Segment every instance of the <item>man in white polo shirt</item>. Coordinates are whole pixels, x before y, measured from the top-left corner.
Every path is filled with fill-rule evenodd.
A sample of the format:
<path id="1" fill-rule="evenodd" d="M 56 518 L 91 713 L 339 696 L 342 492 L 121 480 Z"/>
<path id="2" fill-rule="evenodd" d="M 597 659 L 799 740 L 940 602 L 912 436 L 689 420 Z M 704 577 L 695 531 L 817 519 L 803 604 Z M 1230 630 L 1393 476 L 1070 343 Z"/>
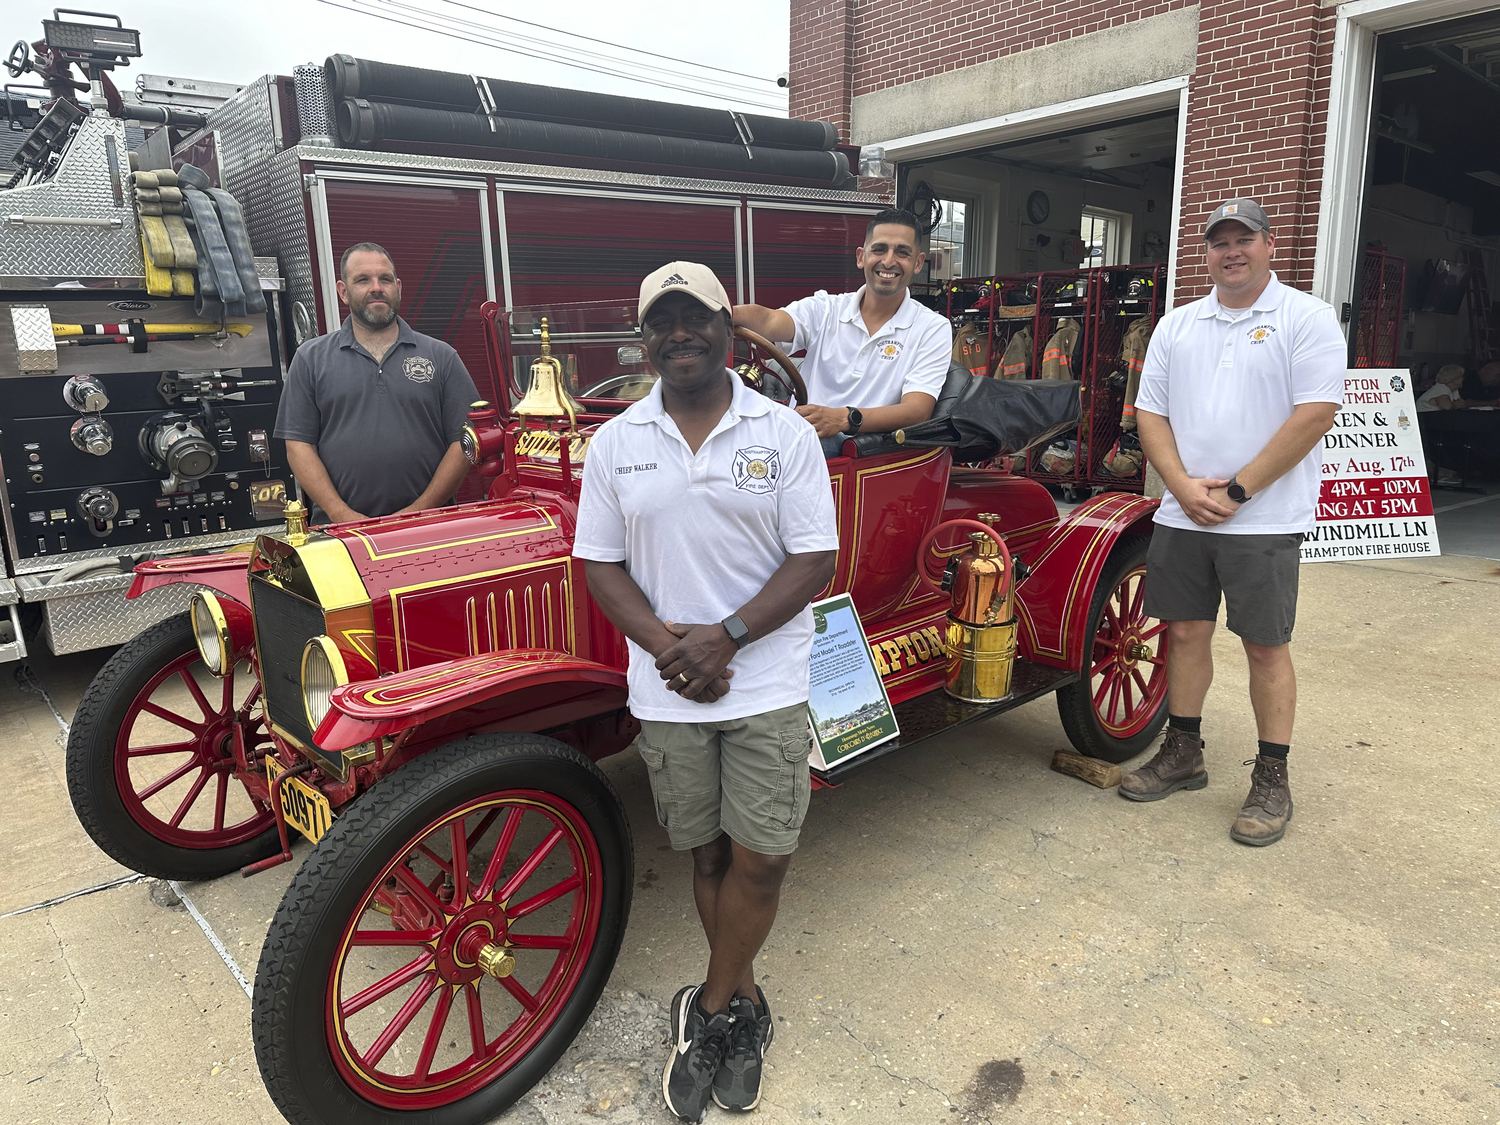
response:
<path id="1" fill-rule="evenodd" d="M 831 295 L 823 291 L 777 310 L 753 304 L 734 307 L 734 322 L 778 343 L 792 343 L 792 351 L 807 351 L 799 367 L 808 388 L 809 403 L 797 412 L 813 423 L 828 455 L 837 455 L 844 436 L 864 432 L 890 432 L 929 419 L 949 370 L 954 340 L 948 320 L 910 298 L 909 285 L 924 263 L 925 255 L 919 250 L 917 220 L 908 210 L 885 209 L 868 223 L 865 243 L 855 251 L 867 283 L 854 293 Z"/>
<path id="2" fill-rule="evenodd" d="M 1321 441 L 1342 402 L 1348 348 L 1330 305 L 1280 283 L 1270 267 L 1275 242 L 1266 212 L 1252 200 L 1236 198 L 1213 210 L 1204 228 L 1207 268 L 1215 288 L 1210 295 L 1169 312 L 1154 331 L 1144 363 L 1136 406 L 1141 445 L 1169 489 L 1155 517 L 1145 596 L 1145 612 L 1168 623 L 1168 728 L 1161 750 L 1148 764 L 1122 777 L 1120 795 L 1136 801 L 1156 801 L 1180 789 L 1202 789 L 1207 783 L 1201 734 L 1202 707 L 1213 676 L 1211 643 L 1222 594 L 1229 629 L 1239 635 L 1248 659 L 1250 696 L 1260 737 L 1248 796 L 1230 830 L 1233 840 L 1263 846 L 1281 840 L 1293 811 L 1287 769 L 1297 687 L 1289 646 L 1295 618 L 1301 540 L 1314 527 L 1321 475 Z"/>
<path id="3" fill-rule="evenodd" d="M 686 1120 L 701 1121 L 710 1098 L 727 1109 L 747 1111 L 759 1104 L 762 1060 L 773 1022 L 753 973 L 754 958 L 774 922 L 781 885 L 810 800 L 809 657 L 814 627 L 809 602 L 832 578 L 838 542 L 830 483 L 814 429 L 787 408 L 752 391 L 726 368 L 731 336 L 728 296 L 707 266 L 674 261 L 643 281 L 639 305 L 643 346 L 658 378 L 649 395 L 598 429 L 585 462 L 574 554 L 584 560 L 590 592 L 605 614 L 629 639 L 629 708 L 643 726 L 637 743 L 648 768 L 658 816 L 674 848 L 694 853 L 694 898 L 711 950 L 704 984 L 681 988 L 672 1003 L 673 1045 L 662 1077 L 668 1108 Z"/>

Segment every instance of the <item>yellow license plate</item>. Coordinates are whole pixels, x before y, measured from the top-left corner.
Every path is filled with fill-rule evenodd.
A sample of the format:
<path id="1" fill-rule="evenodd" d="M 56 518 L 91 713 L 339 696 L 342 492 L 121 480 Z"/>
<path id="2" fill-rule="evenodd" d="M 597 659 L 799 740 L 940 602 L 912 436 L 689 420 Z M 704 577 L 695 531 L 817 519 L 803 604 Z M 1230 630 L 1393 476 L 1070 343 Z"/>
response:
<path id="1" fill-rule="evenodd" d="M 330 803 L 324 795 L 298 777 L 288 777 L 282 783 L 279 790 L 279 799 L 285 820 L 315 844 L 327 832 L 333 819 Z M 274 779 L 286 769 L 269 754 L 266 759 L 268 778 Z"/>

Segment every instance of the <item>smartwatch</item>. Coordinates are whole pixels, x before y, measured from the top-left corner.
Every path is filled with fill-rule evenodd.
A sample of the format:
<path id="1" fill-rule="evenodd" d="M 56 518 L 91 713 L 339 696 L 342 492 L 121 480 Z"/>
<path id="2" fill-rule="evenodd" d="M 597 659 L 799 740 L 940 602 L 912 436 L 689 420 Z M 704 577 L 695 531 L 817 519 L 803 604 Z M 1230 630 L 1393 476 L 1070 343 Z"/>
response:
<path id="1" fill-rule="evenodd" d="M 1237 503 L 1243 504 L 1252 498 L 1238 482 L 1236 477 L 1232 477 L 1227 486 L 1226 491 L 1229 498 Z"/>
<path id="2" fill-rule="evenodd" d="M 742 649 L 749 639 L 749 630 L 738 615 L 732 615 L 723 619 L 721 623 L 731 639 L 735 644 L 737 649 Z"/>
<path id="3" fill-rule="evenodd" d="M 857 408 L 847 407 L 848 424 L 846 432 L 850 434 L 858 434 L 861 428 L 863 419 L 861 411 Z"/>

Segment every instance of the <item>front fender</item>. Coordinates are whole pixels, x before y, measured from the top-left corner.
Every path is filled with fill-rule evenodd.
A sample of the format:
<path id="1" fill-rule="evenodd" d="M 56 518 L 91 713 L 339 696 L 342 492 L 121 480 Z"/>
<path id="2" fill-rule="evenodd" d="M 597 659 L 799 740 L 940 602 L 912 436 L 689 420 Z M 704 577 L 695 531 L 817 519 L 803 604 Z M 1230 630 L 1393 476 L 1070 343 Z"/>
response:
<path id="1" fill-rule="evenodd" d="M 189 556 L 146 561 L 134 567 L 135 578 L 126 596 L 130 600 L 159 587 L 184 583 L 204 586 L 223 593 L 245 606 L 249 605 L 248 582 L 249 556 L 242 552 L 209 556 Z"/>
<path id="2" fill-rule="evenodd" d="M 417 667 L 400 673 L 345 685 L 332 692 L 332 708 L 315 733 L 314 742 L 323 750 L 336 753 L 381 736 L 392 735 L 464 709 L 481 707 L 488 701 L 557 683 L 586 684 L 592 689 L 617 689 L 620 707 L 624 707 L 628 695 L 624 671 L 554 650 L 523 649 L 492 653 Z"/>
<path id="3" fill-rule="evenodd" d="M 1088 613 L 1100 574 L 1116 542 L 1129 531 L 1149 535 L 1152 515 L 1161 501 L 1127 493 L 1104 493 L 1080 504 L 1023 558 L 1031 573 L 1017 588 L 1016 607 L 1020 623 L 1018 642 L 1021 656 L 1038 663 L 1073 670 L 1083 667 Z"/>

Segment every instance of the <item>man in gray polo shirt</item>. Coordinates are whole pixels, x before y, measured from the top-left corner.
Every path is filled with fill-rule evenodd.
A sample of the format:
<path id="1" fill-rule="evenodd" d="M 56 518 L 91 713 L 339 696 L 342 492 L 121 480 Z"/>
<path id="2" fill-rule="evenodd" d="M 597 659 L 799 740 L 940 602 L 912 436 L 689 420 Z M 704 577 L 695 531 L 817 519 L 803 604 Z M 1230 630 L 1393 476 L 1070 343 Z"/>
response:
<path id="1" fill-rule="evenodd" d="M 351 312 L 339 330 L 305 343 L 292 359 L 274 433 L 286 441 L 289 464 L 311 506 L 312 522 L 350 522 L 394 513 L 423 510 L 449 503 L 469 468 L 459 443 L 469 406 L 478 397 L 473 381 L 454 349 L 447 343 L 414 331 L 398 314 L 402 287 L 389 254 L 374 242 L 352 245 L 343 255 L 336 292 Z"/>

